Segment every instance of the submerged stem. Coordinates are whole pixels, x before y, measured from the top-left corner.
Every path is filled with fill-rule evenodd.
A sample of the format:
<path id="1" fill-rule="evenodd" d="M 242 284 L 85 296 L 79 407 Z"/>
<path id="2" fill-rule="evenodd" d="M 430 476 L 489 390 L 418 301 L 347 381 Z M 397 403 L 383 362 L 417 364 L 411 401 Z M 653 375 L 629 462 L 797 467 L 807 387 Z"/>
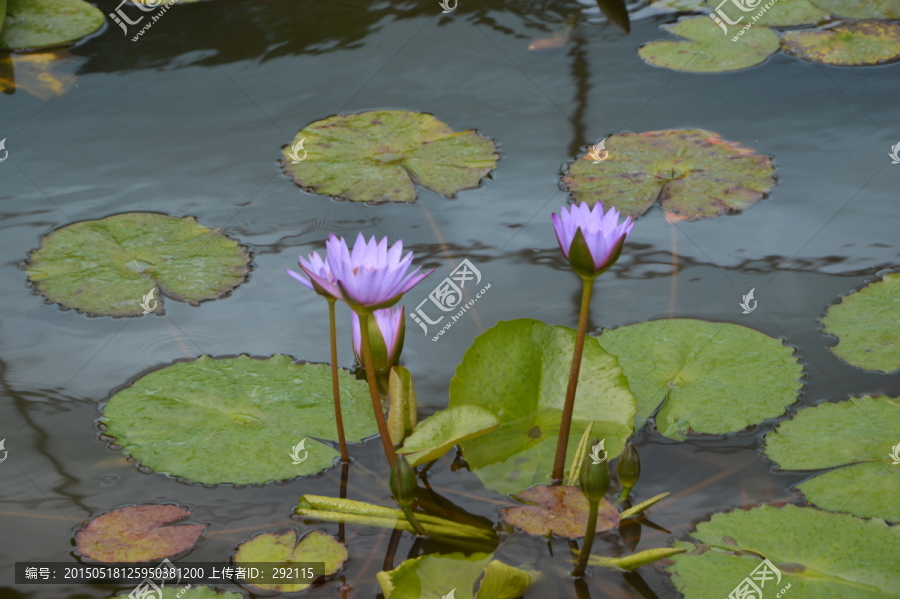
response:
<path id="1" fill-rule="evenodd" d="M 415 531 L 417 535 L 422 536 L 428 536 L 428 534 L 419 521 L 416 517 L 411 507 L 402 507 L 402 510 L 408 521 Z"/>
<path id="2" fill-rule="evenodd" d="M 369 312 L 358 312 L 360 323 L 360 329 L 365 371 L 369 388 L 375 417 L 382 443 L 390 466 L 393 466 L 396 457 L 393 445 L 386 425 L 377 382 L 375 376 L 373 361 L 370 343 L 369 326 L 369 319 L 375 317 Z"/>
<path id="3" fill-rule="evenodd" d="M 586 532 L 576 568 L 572 574 L 576 577 L 582 577 L 584 573 L 592 547 L 595 535 L 598 516 L 599 505 L 599 501 L 589 501 L 589 517 Z"/>
<path id="4" fill-rule="evenodd" d="M 588 320 L 594 278 L 582 277 L 583 283 L 583 288 L 578 328 L 562 418 L 552 476 L 554 484 L 560 484 L 563 478 L 574 403 L 580 370 Z"/>
<path id="5" fill-rule="evenodd" d="M 335 416 L 342 462 L 349 463 L 350 459 L 346 443 L 345 434 L 343 425 L 338 375 L 337 352 L 336 327 L 335 308 L 336 298 L 326 297 L 329 304 L 329 319 L 331 350 L 331 370 Z"/>

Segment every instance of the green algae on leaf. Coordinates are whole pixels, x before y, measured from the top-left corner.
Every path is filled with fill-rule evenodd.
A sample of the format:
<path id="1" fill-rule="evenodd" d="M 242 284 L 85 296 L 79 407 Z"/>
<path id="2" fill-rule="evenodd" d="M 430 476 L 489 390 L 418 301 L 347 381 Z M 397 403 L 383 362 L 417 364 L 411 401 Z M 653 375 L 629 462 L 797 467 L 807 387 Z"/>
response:
<path id="1" fill-rule="evenodd" d="M 837 16 L 855 19 L 895 19 L 900 18 L 900 0 L 869 0 L 859 1 L 837 0 L 812 0 L 813 4 L 825 11 Z"/>
<path id="2" fill-rule="evenodd" d="M 664 436 L 681 440 L 690 432 L 712 434 L 735 432 L 783 413 L 786 407 L 796 401 L 803 369 L 793 354 L 794 350 L 776 339 L 744 326 L 682 318 L 675 318 L 639 323 L 604 331 L 598 340 L 604 349 L 617 357 L 638 400 L 637 425 L 641 424 L 663 403 L 655 418 L 657 428 Z"/>
<path id="3" fill-rule="evenodd" d="M 782 27 L 790 27 L 806 25 L 813 25 L 823 21 L 829 17 L 829 13 L 816 7 L 811 0 L 779 0 L 770 7 L 754 23 L 752 20 L 766 4 L 761 0 L 752 12 L 745 13 L 734 7 L 731 3 L 727 3 L 723 9 L 728 16 L 734 20 L 744 17 L 737 25 L 730 27 L 728 33 L 731 37 L 746 24 L 752 22 L 754 28 L 759 26 Z M 721 0 L 707 0 L 708 8 L 714 10 L 721 4 Z M 743 39 L 747 34 L 738 38 Z"/>
<path id="4" fill-rule="evenodd" d="M 177 555 L 193 547 L 207 526 L 196 524 L 167 525 L 186 518 L 192 514 L 190 510 L 171 504 L 158 505 L 145 505 L 125 506 L 95 517 L 76 533 L 75 539 L 78 552 L 87 558 L 101 562 L 136 562 L 153 561 Z"/>
<path id="5" fill-rule="evenodd" d="M 515 495 L 513 499 L 529 505 L 504 508 L 499 510 L 504 520 L 513 526 L 531 535 L 546 537 L 554 535 L 570 539 L 582 538 L 585 534 L 589 515 L 589 502 L 578 487 L 558 485 L 538 485 Z M 596 532 L 602 532 L 616 528 L 619 523 L 619 510 L 604 498 L 600 500 Z"/>
<path id="6" fill-rule="evenodd" d="M 289 356 L 276 355 L 266 359 L 236 358 L 216 359 L 206 356 L 149 373 L 113 395 L 103 409 L 102 422 L 108 427 L 106 432 L 123 451 L 154 471 L 202 483 L 262 483 L 312 474 L 332 466 L 338 451 L 316 439 L 336 440 L 330 367 L 324 364 L 295 364 Z M 358 442 L 377 433 L 366 384 L 344 370 L 338 370 L 345 432 L 348 442 Z M 304 439 L 308 457 L 299 464 L 292 464 L 291 449 Z"/>
<path id="7" fill-rule="evenodd" d="M 467 440 L 487 433 L 497 428 L 500 422 L 492 411 L 476 405 L 461 405 L 439 411 L 420 423 L 414 432 L 407 438 L 398 452 L 407 456 L 410 465 L 415 466 L 438 458 L 446 453 L 457 444 Z"/>
<path id="8" fill-rule="evenodd" d="M 412 202 L 417 198 L 416 184 L 449 198 L 460 190 L 477 187 L 481 179 L 493 170 L 499 157 L 494 142 L 473 130 L 455 132 L 447 125 L 429 114 L 387 110 L 335 116 L 310 124 L 298 133 L 292 143 L 283 149 L 283 168 L 296 184 L 308 191 L 361 202 Z"/>
<path id="9" fill-rule="evenodd" d="M 290 568 L 292 564 L 307 562 L 323 562 L 325 566 L 323 576 L 331 576 L 337 572 L 350 557 L 346 546 L 330 535 L 318 530 L 311 531 L 298 540 L 298 533 L 294 528 L 280 533 L 261 533 L 239 545 L 232 559 L 239 568 L 242 564 L 261 563 L 269 563 L 283 565 Z M 312 582 L 308 584 L 300 583 L 262 583 L 251 585 L 257 588 L 268 591 L 276 591 L 282 593 L 292 593 L 302 591 L 311 586 Z"/>
<path id="10" fill-rule="evenodd" d="M 80 221 L 60 228 L 43 238 L 40 247 L 31 253 L 26 263 L 29 280 L 43 296 L 66 307 L 92 314 L 116 316 L 139 316 L 144 313 L 163 311 L 159 290 L 169 297 L 196 305 L 200 302 L 222 297 L 245 280 L 249 269 L 250 256 L 245 248 L 218 230 L 202 226 L 192 217 L 177 218 L 155 213 L 130 212 L 95 220 Z"/>
<path id="11" fill-rule="evenodd" d="M 82 0 L 7 0 L 5 22 L 0 15 L 0 49 L 19 50 L 46 48 L 74 42 L 98 30 L 105 23 L 103 14 L 98 8 Z"/>
<path id="12" fill-rule="evenodd" d="M 767 558 L 779 571 L 780 579 L 770 578 L 763 588 L 765 598 L 773 597 L 790 583 L 786 597 L 801 599 L 879 599 L 896 598 L 900 583 L 900 527 L 889 527 L 879 519 L 863 520 L 847 514 L 836 514 L 811 508 L 788 505 L 781 508 L 765 505 L 753 509 L 714 514 L 708 522 L 700 522 L 692 536 L 696 544 L 676 541 L 674 545 L 691 551 L 670 557 L 674 564 L 666 567 L 676 588 L 688 599 L 725 598 Z"/>
<path id="13" fill-rule="evenodd" d="M 798 470 L 830 469 L 797 485 L 811 503 L 826 510 L 848 512 L 860 517 L 875 517 L 894 522 L 900 522 L 900 464 L 892 464 L 893 447 L 900 442 L 900 402 L 885 396 L 875 397 L 866 396 L 836 403 L 823 403 L 799 410 L 793 419 L 780 423 L 776 431 L 766 436 L 766 454 L 783 469 Z"/>
<path id="14" fill-rule="evenodd" d="M 745 69 L 759 64 L 779 49 L 779 39 L 777 34 L 765 27 L 755 26 L 744 32 L 737 41 L 731 41 L 738 29 L 724 36 L 720 27 L 707 16 L 697 16 L 683 19 L 673 25 L 667 25 L 662 28 L 690 41 L 653 41 L 641 46 L 638 51 L 641 58 L 652 65 L 679 71 L 699 73 L 715 73 Z"/>
<path id="15" fill-rule="evenodd" d="M 784 32 L 783 47 L 785 53 L 810 61 L 839 66 L 867 66 L 888 63 L 900 59 L 900 24 L 878 21 L 859 21 L 839 24 L 828 29 L 792 31 Z"/>
<path id="16" fill-rule="evenodd" d="M 463 456 L 485 486 L 503 493 L 519 492 L 537 483 L 548 483 L 553 464 L 575 340 L 575 331 L 561 326 L 551 326 L 535 320 L 521 319 L 500 322 L 477 338 L 466 352 L 451 381 L 449 407 L 475 405 L 494 412 L 501 425 L 489 433 L 465 441 L 461 444 Z M 585 427 L 594 419 L 593 435 L 604 439 L 610 455 L 619 455 L 631 433 L 636 400 L 616 359 L 607 353 L 593 337 L 586 337 L 567 456 L 570 462 Z"/>
<path id="17" fill-rule="evenodd" d="M 516 568 L 494 559 L 491 553 L 474 552 L 468 555 L 461 553 L 429 554 L 407 560 L 392 570 L 377 572 L 376 577 L 385 599 L 438 599 L 452 596 L 456 599 L 516 599 L 523 596 L 527 591 L 542 575 L 537 572 Z M 477 592 L 473 593 L 476 579 L 484 573 Z"/>
<path id="18" fill-rule="evenodd" d="M 888 273 L 883 278 L 864 287 L 858 291 L 842 298 L 840 302 L 831 305 L 822 320 L 824 332 L 838 337 L 839 343 L 830 350 L 840 358 L 855 367 L 888 373 L 900 370 L 900 299 L 900 273 Z"/>
<path id="19" fill-rule="evenodd" d="M 774 168 L 770 158 L 733 142 L 722 139 L 718 134 L 703 130 L 665 130 L 611 136 L 606 140 L 607 160 L 595 165 L 588 154 L 573 162 L 563 178 L 563 183 L 576 201 L 594 204 L 601 200 L 605 206 L 613 206 L 626 215 L 639 217 L 658 201 L 670 221 L 702 219 L 743 210 L 762 198 L 775 185 Z"/>

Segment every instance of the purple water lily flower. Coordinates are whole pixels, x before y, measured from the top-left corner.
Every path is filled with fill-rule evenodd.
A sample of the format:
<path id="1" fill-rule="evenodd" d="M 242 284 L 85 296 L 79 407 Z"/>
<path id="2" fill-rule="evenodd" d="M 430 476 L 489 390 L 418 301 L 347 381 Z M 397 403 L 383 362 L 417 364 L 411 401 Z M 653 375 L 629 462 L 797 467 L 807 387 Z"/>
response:
<path id="1" fill-rule="evenodd" d="M 633 217 L 627 217 L 624 222 L 619 223 L 620 215 L 614 206 L 605 213 L 602 203 L 598 201 L 592 209 L 585 203 L 571 206 L 568 211 L 563 207 L 558 215 L 554 212 L 552 220 L 558 241 L 563 252 L 576 272 L 583 277 L 594 277 L 609 269 L 616 261 L 621 253 L 625 241 L 634 226 Z"/>
<path id="2" fill-rule="evenodd" d="M 298 259 L 298 264 L 304 272 L 309 278 L 304 276 L 289 269 L 286 270 L 286 273 L 307 287 L 326 297 L 335 298 L 340 297 L 340 292 L 334 280 L 330 268 L 326 262 L 319 256 L 317 252 L 313 252 L 305 260 L 301 255 Z"/>
<path id="3" fill-rule="evenodd" d="M 374 319 L 377 330 L 370 326 L 370 340 L 375 370 L 385 372 L 398 363 L 403 347 L 405 332 L 405 308 L 403 306 L 377 310 L 373 313 Z M 359 363 L 364 364 L 359 316 L 353 311 L 351 317 L 353 349 Z"/>

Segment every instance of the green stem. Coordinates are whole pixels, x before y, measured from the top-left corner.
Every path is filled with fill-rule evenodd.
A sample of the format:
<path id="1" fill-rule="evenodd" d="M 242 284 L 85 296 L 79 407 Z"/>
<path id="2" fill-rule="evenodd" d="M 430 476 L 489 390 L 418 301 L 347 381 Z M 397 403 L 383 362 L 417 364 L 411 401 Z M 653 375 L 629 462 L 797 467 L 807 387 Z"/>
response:
<path id="1" fill-rule="evenodd" d="M 428 536 L 428 534 L 423 527 L 416 517 L 411 507 L 402 507 L 402 510 L 408 521 L 415 531 L 417 535 L 422 536 Z"/>
<path id="2" fill-rule="evenodd" d="M 360 327 L 364 364 L 376 421 L 383 446 L 390 466 L 393 467 L 396 455 L 386 424 L 374 368 L 370 344 L 369 325 L 369 319 L 375 317 L 369 312 L 357 312 L 360 322 Z"/>
<path id="3" fill-rule="evenodd" d="M 583 289 L 578 328 L 562 418 L 552 476 L 554 484 L 560 484 L 563 478 L 572 416 L 586 333 L 587 329 L 590 304 L 594 279 L 583 277 Z"/>
<path id="4" fill-rule="evenodd" d="M 576 568 L 572 573 L 577 579 L 583 576 L 586 568 L 594 540 L 598 516 L 599 505 L 599 501 L 591 501 L 589 504 L 589 517 L 586 532 Z"/>
<path id="5" fill-rule="evenodd" d="M 329 304 L 329 318 L 331 349 L 331 369 L 335 418 L 337 429 L 342 462 L 349 463 L 350 459 L 346 443 L 345 434 L 343 425 L 338 374 L 337 351 L 335 307 L 336 302 L 336 298 L 326 297 Z"/>
<path id="6" fill-rule="evenodd" d="M 625 487 L 623 486 L 618 499 L 619 502 L 623 502 L 629 498 L 632 487 Z"/>

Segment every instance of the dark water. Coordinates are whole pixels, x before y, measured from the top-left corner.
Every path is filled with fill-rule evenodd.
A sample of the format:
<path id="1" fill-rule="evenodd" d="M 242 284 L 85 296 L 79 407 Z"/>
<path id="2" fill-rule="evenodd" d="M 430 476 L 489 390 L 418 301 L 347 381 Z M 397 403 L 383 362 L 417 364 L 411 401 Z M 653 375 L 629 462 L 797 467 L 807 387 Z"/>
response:
<path id="1" fill-rule="evenodd" d="M 193 520 L 211 525 L 190 561 L 225 561 L 237 544 L 258 532 L 307 527 L 289 516 L 300 493 L 338 495 L 339 470 L 279 485 L 243 488 L 187 486 L 161 475 L 143 474 L 98 439 L 98 406 L 111 391 L 147 369 L 201 354 L 289 355 L 314 362 L 329 361 L 325 304 L 283 274 L 300 254 L 321 248 L 328 231 L 402 238 L 423 265 L 441 267 L 403 302 L 411 309 L 463 257 L 477 266 L 492 289 L 436 343 L 410 325 L 404 363 L 414 374 L 422 413 L 445 408 L 449 381 L 471 339 L 498 321 L 526 317 L 574 327 L 580 286 L 559 255 L 549 218 L 567 199 L 558 186 L 559 167 L 583 146 L 612 133 L 678 128 L 706 128 L 775 158 L 779 180 L 770 197 L 736 216 L 672 225 L 656 207 L 639 221 L 617 268 L 600 279 L 593 305 L 592 327 L 601 328 L 672 316 L 739 322 L 796 346 L 807 373 L 799 405 L 864 393 L 900 394 L 900 377 L 863 372 L 841 363 L 826 349 L 836 341 L 820 332 L 817 320 L 836 299 L 898 264 L 900 166 L 892 166 L 886 152 L 899 140 L 900 65 L 852 69 L 819 66 L 777 54 L 759 67 L 733 74 L 697 75 L 649 67 L 637 57 L 636 46 L 659 37 L 663 17 L 636 20 L 628 37 L 600 19 L 580 20 L 568 44 L 558 50 L 528 51 L 531 39 L 551 36 L 584 7 L 576 3 L 460 2 L 455 12 L 442 16 L 437 3 L 218 0 L 172 8 L 135 44 L 114 25 L 72 49 L 53 71 L 64 91 L 45 100 L 21 90 L 0 98 L 0 132 L 11 155 L 0 167 L 0 361 L 0 432 L 10 456 L 0 467 L 0 597 L 102 598 L 123 586 L 14 586 L 13 561 L 73 561 L 73 535 L 88 517 L 125 504 L 173 501 L 193 509 Z M 254 271 L 229 298 L 192 307 L 167 300 L 165 317 L 90 318 L 44 303 L 27 288 L 21 263 L 43 234 L 66 224 L 129 210 L 196 216 L 203 225 L 220 227 L 252 249 Z M 475 129 L 498 141 L 503 157 L 491 180 L 450 200 L 422 190 L 415 205 L 366 206 L 303 193 L 279 172 L 279 149 L 308 123 L 340 112 L 399 108 L 432 113 L 456 130 Z M 645 527 L 637 550 L 668 545 L 713 512 L 768 502 L 798 501 L 791 488 L 804 474 L 772 472 L 757 448 L 772 422 L 735 435 L 677 443 L 645 429 L 638 437 L 644 472 L 634 498 L 672 492 L 649 516 L 663 531 Z M 572 582 L 560 582 L 567 546 L 561 540 L 548 544 L 520 534 L 506 538 L 496 557 L 514 565 L 530 563 L 548 574 L 527 597 L 575 597 Z M 351 559 L 342 577 L 355 588 L 347 597 L 374 597 L 389 534 L 377 529 L 347 527 Z M 494 520 L 503 497 L 485 490 L 470 472 L 451 472 L 449 456 L 430 470 L 432 488 L 472 512 Z M 678 597 L 658 570 L 645 566 L 636 577 L 595 569 L 589 584 L 591 597 Z M 349 497 L 390 504 L 384 473 L 378 440 L 352 450 L 358 461 L 350 476 Z M 612 537 L 598 540 L 594 552 L 608 556 L 629 552 Z M 754 286 L 759 308 L 743 316 L 737 302 Z M 341 327 L 341 365 L 352 367 L 348 326 Z M 306 593 L 311 597 L 340 597 L 338 580 Z M 395 564 L 406 558 L 413 540 L 404 534 Z M 99 8 L 111 13 L 117 3 L 102 1 Z"/>

